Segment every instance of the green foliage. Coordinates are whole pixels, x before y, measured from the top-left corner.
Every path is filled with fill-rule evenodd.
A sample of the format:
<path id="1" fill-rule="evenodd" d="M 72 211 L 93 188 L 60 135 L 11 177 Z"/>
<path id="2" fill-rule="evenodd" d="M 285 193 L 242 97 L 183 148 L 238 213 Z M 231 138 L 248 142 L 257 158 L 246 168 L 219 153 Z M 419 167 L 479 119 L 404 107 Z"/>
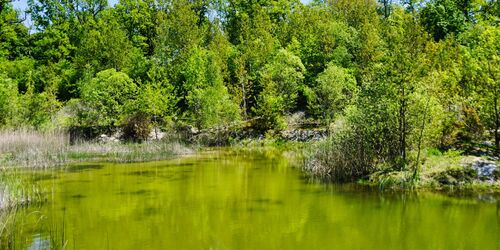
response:
<path id="1" fill-rule="evenodd" d="M 333 61 L 339 65 L 346 67 L 352 64 L 353 51 L 357 45 L 359 35 L 357 30 L 334 18 L 327 8 L 301 8 L 294 12 L 290 18 L 290 22 L 284 35 L 285 39 L 293 47 L 293 52 L 300 57 L 307 71 L 306 78 L 309 81 L 305 84 L 314 84 L 313 78 L 323 71 L 328 63 Z"/>
<path id="2" fill-rule="evenodd" d="M 187 66 L 183 73 L 183 77 L 187 80 L 183 86 L 183 92 L 186 93 L 185 100 L 188 107 L 187 116 L 198 128 L 208 128 L 229 125 L 240 120 L 240 116 L 238 107 L 230 97 L 227 89 L 224 85 L 220 69 L 216 62 L 215 55 L 203 49 L 194 48 L 187 62 Z"/>
<path id="3" fill-rule="evenodd" d="M 263 91 L 269 91 L 273 92 L 283 100 L 283 112 L 290 112 L 296 105 L 299 89 L 302 88 L 303 84 L 305 69 L 299 57 L 298 57 L 284 49 L 280 49 L 271 62 L 265 65 L 261 72 L 261 79 L 260 81 L 263 86 Z"/>
<path id="4" fill-rule="evenodd" d="M 14 81 L 0 74 L 0 127 L 9 126 L 13 126 L 18 118 L 19 100 L 18 94 L 17 87 Z"/>
<path id="5" fill-rule="evenodd" d="M 499 18 L 497 1 L 443 0 L 419 1 L 381 1 L 371 0 L 313 1 L 306 5 L 297 0 L 181 0 L 177 1 L 123 0 L 113 6 L 102 0 L 60 1 L 44 0 L 30 0 L 28 13 L 22 13 L 13 9 L 12 4 L 4 1 L 0 13 L 0 98 L 1 108 L 0 127 L 27 126 L 44 129 L 72 125 L 100 129 L 127 128 L 135 139 L 144 138 L 150 128 L 171 124 L 194 126 L 201 129 L 225 128 L 247 124 L 263 134 L 272 134 L 286 127 L 284 117 L 298 111 L 305 111 L 305 119 L 313 124 L 334 125 L 328 129 L 334 134 L 339 124 L 344 128 L 339 139 L 332 140 L 331 150 L 350 149 L 358 159 L 337 156 L 338 162 L 351 162 L 366 172 L 379 163 L 398 170 L 412 168 L 417 173 L 422 161 L 420 152 L 429 147 L 449 148 L 466 141 L 475 142 L 495 139 L 496 149 L 500 148 L 498 95 L 499 83 Z M 32 32 L 22 22 L 23 14 L 29 14 L 36 32 Z"/>
<path id="6" fill-rule="evenodd" d="M 96 21 L 90 21 L 84 28 L 80 44 L 79 44 L 75 60 L 78 65 L 82 68 L 90 66 L 96 72 L 111 68 L 114 68 L 119 71 L 127 68 L 131 59 L 135 54 L 140 53 L 137 49 L 133 47 L 125 32 L 110 11 L 104 11 L 102 17 Z"/>
<path id="7" fill-rule="evenodd" d="M 421 12 L 421 16 L 423 24 L 429 33 L 433 35 L 434 39 L 439 40 L 445 38 L 449 34 L 458 34 L 462 32 L 466 29 L 466 22 L 468 18 L 468 14 L 470 11 L 470 0 L 463 0 L 459 1 L 453 0 L 433 0 L 424 7 Z"/>
<path id="8" fill-rule="evenodd" d="M 491 26 L 485 23 L 480 23 L 464 35 L 463 39 L 467 42 L 469 46 L 464 48 L 464 57 L 465 79 L 468 84 L 466 89 L 471 92 L 470 103 L 478 112 L 479 117 L 484 123 L 488 130 L 492 131 L 497 151 L 500 152 L 500 96 L 500 53 L 500 28 L 497 26 Z"/>
<path id="9" fill-rule="evenodd" d="M 127 74 L 111 69 L 97 73 L 96 77 L 91 79 L 86 80 L 80 83 L 81 99 L 83 106 L 78 116 L 77 125 L 90 127 L 94 126 L 99 127 L 115 127 L 119 126 L 126 107 L 127 101 L 135 98 L 137 94 L 137 85 L 129 78 Z"/>
<path id="10" fill-rule="evenodd" d="M 303 86 L 303 82 L 305 69 L 299 57 L 296 56 L 284 49 L 280 49 L 275 56 L 272 61 L 265 65 L 261 72 L 261 79 L 262 89 L 257 100 L 257 107 L 253 110 L 258 118 L 255 124 L 261 130 L 265 131 L 270 129 L 279 130 L 284 128 L 284 120 L 283 115 L 291 111 L 295 108 L 299 91 Z"/>
<path id="11" fill-rule="evenodd" d="M 262 131 L 273 130 L 279 130 L 284 129 L 286 125 L 284 119 L 283 115 L 283 111 L 285 108 L 285 102 L 282 96 L 278 95 L 274 92 L 275 87 L 274 82 L 270 82 L 268 86 L 269 90 L 264 90 L 259 96 L 257 102 L 259 106 L 253 110 L 257 118 L 254 126 L 258 129 Z"/>
<path id="12" fill-rule="evenodd" d="M 30 85 L 27 92 L 21 97 L 22 108 L 24 108 L 23 113 L 23 117 L 27 125 L 37 128 L 48 129 L 52 128 L 52 118 L 55 113 L 59 110 L 61 104 L 56 98 L 54 92 L 48 91 L 41 93 L 34 93 L 33 89 Z"/>
<path id="13" fill-rule="evenodd" d="M 148 139 L 151 132 L 152 128 L 151 120 L 149 116 L 143 113 L 136 113 L 126 118 L 122 125 L 122 129 L 123 137 L 130 140 L 142 141 Z"/>
<path id="14" fill-rule="evenodd" d="M 5 3 L 2 11 L 0 11 L 0 58 L 16 59 L 26 54 L 27 50 L 28 38 L 29 40 L 28 32 L 28 28 L 23 25 L 18 17 L 19 13 L 14 9 L 10 3 Z"/>
<path id="15" fill-rule="evenodd" d="M 154 40 L 157 35 L 157 30 L 156 25 L 158 21 L 158 10 L 159 6 L 157 6 L 156 2 L 152 0 L 122 0 L 114 7 L 115 16 L 120 20 L 117 22 L 121 23 L 126 31 L 128 38 L 134 45 L 134 47 L 139 48 L 147 55 L 150 56 L 154 54 Z"/>
<path id="16" fill-rule="evenodd" d="M 325 71 L 319 74 L 316 80 L 316 86 L 307 92 L 309 109 L 310 112 L 326 120 L 333 120 L 337 115 L 341 115 L 345 107 L 354 102 L 358 91 L 355 79 L 350 72 L 346 69 L 339 67 L 332 63 L 329 63 Z"/>

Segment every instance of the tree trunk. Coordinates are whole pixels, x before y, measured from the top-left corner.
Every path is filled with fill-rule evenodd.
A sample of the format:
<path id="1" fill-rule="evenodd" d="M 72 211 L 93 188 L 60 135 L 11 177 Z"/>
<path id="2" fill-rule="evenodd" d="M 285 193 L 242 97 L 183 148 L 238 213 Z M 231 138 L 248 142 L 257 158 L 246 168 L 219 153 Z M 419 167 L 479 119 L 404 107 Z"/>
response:
<path id="1" fill-rule="evenodd" d="M 244 120 L 247 120 L 247 110 L 246 93 L 245 84 L 245 80 L 242 80 L 241 83 L 242 90 L 243 108 Z"/>
<path id="2" fill-rule="evenodd" d="M 494 132 L 495 142 L 495 150 L 498 157 L 500 154 L 500 136 L 499 132 L 500 122 L 500 117 L 498 103 L 498 95 L 499 97 L 497 80 L 495 75 L 492 71 L 490 63 L 488 63 L 488 69 L 489 73 L 491 76 L 493 81 L 493 85 L 492 87 L 494 95 L 493 96 L 493 101 L 494 109 L 495 115 L 494 113 L 495 120 L 494 124 L 495 124 Z"/>
<path id="3" fill-rule="evenodd" d="M 499 132 L 500 122 L 500 117 L 498 105 L 498 89 L 495 85 L 494 90 L 494 101 L 495 121 L 495 127 L 494 131 L 495 135 L 495 147 L 497 156 L 500 155 L 500 136 Z"/>
<path id="4" fill-rule="evenodd" d="M 430 103 L 430 97 L 429 97 L 426 104 L 423 116 L 422 124 L 419 136 L 418 143 L 418 150 L 417 154 L 416 163 L 414 170 L 413 176 L 413 180 L 416 180 L 417 177 L 420 172 L 420 160 L 421 150 L 421 146 L 423 139 L 424 130 L 425 130 L 427 116 L 429 103 Z"/>
<path id="5" fill-rule="evenodd" d="M 401 94 L 400 98 L 399 123 L 399 140 L 400 144 L 399 146 L 401 161 L 400 169 L 404 169 L 406 166 L 407 159 L 406 144 L 406 131 L 407 127 L 406 120 L 406 100 L 404 83 L 402 81 L 400 84 L 400 88 Z"/>

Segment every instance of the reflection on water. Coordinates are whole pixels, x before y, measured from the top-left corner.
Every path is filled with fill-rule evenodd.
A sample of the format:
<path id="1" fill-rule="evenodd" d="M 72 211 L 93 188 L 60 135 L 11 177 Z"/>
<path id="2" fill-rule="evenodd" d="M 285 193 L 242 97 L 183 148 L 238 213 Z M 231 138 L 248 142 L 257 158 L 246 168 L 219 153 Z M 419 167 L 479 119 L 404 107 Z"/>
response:
<path id="1" fill-rule="evenodd" d="M 225 152 L 213 152 L 191 157 L 156 163 L 115 165 L 83 164 L 68 167 L 66 170 L 50 174 L 34 173 L 46 176 L 35 179 L 49 191 L 49 200 L 40 207 L 27 207 L 16 214 L 16 227 L 15 248 L 28 249 L 42 249 L 52 246 L 63 246 L 67 249 L 500 249 L 499 204 L 495 199 L 460 198 L 432 193 L 412 193 L 382 192 L 355 185 L 328 185 L 314 182 L 303 176 L 300 171 L 289 166 L 286 158 L 252 154 L 234 155 Z"/>

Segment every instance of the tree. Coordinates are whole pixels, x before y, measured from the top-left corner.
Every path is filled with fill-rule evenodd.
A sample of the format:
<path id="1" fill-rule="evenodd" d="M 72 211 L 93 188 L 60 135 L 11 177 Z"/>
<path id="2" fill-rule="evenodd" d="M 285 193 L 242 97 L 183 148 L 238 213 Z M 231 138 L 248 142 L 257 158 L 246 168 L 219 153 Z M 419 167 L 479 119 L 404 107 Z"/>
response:
<path id="1" fill-rule="evenodd" d="M 229 88 L 232 94 L 240 98 L 238 101 L 243 108 L 244 115 L 247 116 L 247 112 L 252 110 L 256 105 L 256 100 L 259 93 L 260 79 L 259 73 L 266 63 L 272 58 L 273 54 L 279 46 L 277 39 L 273 35 L 273 24 L 271 19 L 265 9 L 259 8 L 251 11 L 251 15 L 244 13 L 238 14 L 239 25 L 234 34 L 230 34 L 229 38 L 235 47 L 231 60 L 232 80 L 229 84 Z"/>
<path id="2" fill-rule="evenodd" d="M 175 85 L 179 84 L 183 81 L 182 76 L 182 72 L 186 61 L 190 55 L 192 49 L 201 45 L 206 31 L 204 26 L 199 26 L 199 18 L 197 14 L 194 10 L 191 2 L 186 0 L 172 2 L 168 7 L 169 11 L 160 13 L 158 20 L 157 34 L 155 45 L 155 57 L 162 65 L 167 67 L 170 81 Z M 180 89 L 180 86 L 175 87 Z"/>
<path id="3" fill-rule="evenodd" d="M 187 62 L 187 66 L 183 73 L 183 78 L 187 80 L 183 85 L 185 96 L 185 101 L 188 107 L 187 114 L 188 118 L 199 128 L 209 128 L 229 125 L 240 120 L 240 114 L 238 106 L 231 98 L 226 87 L 224 86 L 220 68 L 217 64 L 216 56 L 210 51 L 204 49 L 194 48 Z"/>
<path id="4" fill-rule="evenodd" d="M 333 63 L 329 63 L 325 71 L 319 74 L 316 80 L 317 83 L 315 87 L 309 90 L 308 97 L 308 103 L 310 112 L 325 120 L 326 122 L 333 121 L 333 119 L 339 115 L 341 115 L 344 109 L 355 101 L 356 95 L 358 90 L 356 81 L 353 75 L 347 69 L 339 67 Z"/>
<path id="5" fill-rule="evenodd" d="M 466 22 L 469 18 L 470 0 L 463 0 L 459 1 L 449 0 L 433 0 L 425 5 L 425 7 L 421 10 L 420 15 L 424 26 L 428 32 L 432 34 L 435 40 L 440 40 L 444 38 L 449 34 L 453 34 L 458 35 L 466 29 Z"/>
<path id="6" fill-rule="evenodd" d="M 87 67 L 88 64 L 96 73 L 105 69 L 114 68 L 118 71 L 127 69 L 131 62 L 131 58 L 140 53 L 137 49 L 133 47 L 125 32 L 109 10 L 102 11 L 102 17 L 95 21 L 90 21 L 82 27 L 84 31 L 83 31 L 80 43 L 76 52 L 76 56 L 75 61 L 79 68 L 83 69 Z"/>
<path id="7" fill-rule="evenodd" d="M 280 49 L 271 61 L 265 65 L 261 72 L 260 81 L 263 87 L 263 91 L 269 90 L 274 87 L 275 93 L 283 99 L 283 104 L 284 112 L 290 112 L 295 108 L 299 91 L 303 86 L 304 74 L 306 70 L 299 57 L 296 56 L 292 53 L 284 49 Z"/>
<path id="8" fill-rule="evenodd" d="M 391 15 L 392 1 L 390 0 L 379 0 L 380 5 L 381 3 L 380 11 L 385 18 L 389 17 L 390 13 Z"/>
<path id="9" fill-rule="evenodd" d="M 22 23 L 22 21 L 19 17 L 19 13 L 13 9 L 12 4 L 5 2 L 2 0 L 1 4 L 0 15 L 0 58 L 6 58 L 12 60 L 20 57 L 27 54 L 28 50 L 28 30 Z"/>
<path id="10" fill-rule="evenodd" d="M 356 47 L 357 39 L 359 39 L 359 35 L 356 29 L 347 25 L 343 22 L 339 20 L 327 9 L 323 7 L 321 8 L 301 8 L 292 13 L 291 17 L 282 39 L 284 44 L 290 46 L 293 51 L 302 61 L 307 71 L 305 75 L 305 81 L 308 86 L 313 87 L 315 83 L 315 79 L 317 75 L 325 70 L 326 65 L 333 61 L 339 65 L 347 68 L 352 66 L 353 53 Z"/>
<path id="11" fill-rule="evenodd" d="M 16 120 L 18 120 L 18 104 L 19 106 L 17 87 L 16 83 L 11 79 L 7 78 L 3 73 L 0 77 L 0 127 L 10 126 L 15 125 Z"/>
<path id="12" fill-rule="evenodd" d="M 482 119 L 487 127 L 492 133 L 494 138 L 497 154 L 500 153 L 500 105 L 499 107 L 500 85 L 499 71 L 500 63 L 500 28 L 497 26 L 492 26 L 485 23 L 479 23 L 474 30 L 469 31 L 472 34 L 466 34 L 465 38 L 469 43 L 469 47 L 464 48 L 466 55 L 464 64 L 466 68 L 466 79 L 469 83 L 468 89 L 474 93 L 473 98 L 476 103 L 474 103 Z"/>
<path id="13" fill-rule="evenodd" d="M 41 31 L 42 31 L 51 26 L 58 26 L 67 23 L 71 23 L 74 28 L 79 28 L 79 26 L 83 25 L 89 21 L 97 18 L 100 14 L 107 6 L 107 0 L 84 0 L 64 1 L 42 0 L 28 0 L 29 9 L 28 11 L 36 27 Z"/>
<path id="14" fill-rule="evenodd" d="M 141 49 L 145 55 L 150 56 L 154 55 L 155 47 L 154 40 L 156 39 L 157 33 L 158 17 L 160 9 L 156 1 L 150 0 L 120 0 L 118 4 L 114 6 L 114 16 L 118 17 L 118 22 L 122 25 L 127 34 L 128 39 L 134 44 L 134 46 Z"/>
<path id="15" fill-rule="evenodd" d="M 385 59 L 386 72 L 381 75 L 380 81 L 387 82 L 389 90 L 387 97 L 394 102 L 398 110 L 395 116 L 397 123 L 396 132 L 397 130 L 399 158 L 397 163 L 401 169 L 405 168 L 408 164 L 408 151 L 410 143 L 408 139 L 415 129 L 415 125 L 411 123 L 410 117 L 414 115 L 411 101 L 416 92 L 418 84 L 419 84 L 424 71 L 420 69 L 419 60 L 424 60 L 425 53 L 423 53 L 426 43 L 425 33 L 410 16 L 401 9 L 396 9 L 393 15 L 387 21 L 384 32 L 387 44 L 387 56 Z"/>
<path id="16" fill-rule="evenodd" d="M 270 62 L 261 70 L 261 79 L 262 89 L 257 100 L 257 106 L 254 111 L 260 120 L 258 126 L 261 130 L 276 129 L 283 129 L 283 120 L 282 116 L 287 113 L 292 111 L 296 106 L 299 89 L 303 88 L 303 82 L 305 69 L 299 57 L 296 56 L 284 49 L 280 49 Z"/>
<path id="17" fill-rule="evenodd" d="M 114 69 L 109 69 L 100 72 L 92 79 L 85 80 L 80 83 L 81 99 L 83 106 L 77 118 L 77 125 L 91 127 L 118 127 L 121 123 L 126 107 L 127 102 L 136 98 L 137 94 L 137 86 L 124 72 L 118 72 Z"/>
<path id="18" fill-rule="evenodd" d="M 175 113 L 175 105 L 178 101 L 175 95 L 174 88 L 167 80 L 165 69 L 157 64 L 154 64 L 148 72 L 148 80 L 144 83 L 139 85 L 137 99 L 127 100 L 125 114 L 126 118 L 123 124 L 126 134 L 133 139 L 145 140 L 149 135 L 149 126 L 151 123 L 154 127 L 155 136 L 158 137 L 158 132 L 157 128 L 167 122 L 171 121 Z"/>

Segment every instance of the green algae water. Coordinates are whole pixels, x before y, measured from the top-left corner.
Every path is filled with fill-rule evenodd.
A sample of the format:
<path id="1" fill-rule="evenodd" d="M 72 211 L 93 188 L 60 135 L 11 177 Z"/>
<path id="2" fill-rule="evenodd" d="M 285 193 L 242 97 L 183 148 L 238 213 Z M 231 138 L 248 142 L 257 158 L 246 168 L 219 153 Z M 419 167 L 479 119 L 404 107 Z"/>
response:
<path id="1" fill-rule="evenodd" d="M 500 249 L 500 210 L 498 201 L 491 197 L 458 198 L 432 193 L 410 193 L 382 192 L 352 185 L 329 185 L 311 181 L 296 168 L 289 166 L 286 157 L 254 153 L 239 154 L 215 151 L 168 161 L 136 164 L 78 164 L 59 171 L 29 173 L 34 182 L 47 192 L 47 202 L 19 209 L 14 217 L 15 222 L 12 235 L 4 245 L 16 249 L 249 249 Z"/>

